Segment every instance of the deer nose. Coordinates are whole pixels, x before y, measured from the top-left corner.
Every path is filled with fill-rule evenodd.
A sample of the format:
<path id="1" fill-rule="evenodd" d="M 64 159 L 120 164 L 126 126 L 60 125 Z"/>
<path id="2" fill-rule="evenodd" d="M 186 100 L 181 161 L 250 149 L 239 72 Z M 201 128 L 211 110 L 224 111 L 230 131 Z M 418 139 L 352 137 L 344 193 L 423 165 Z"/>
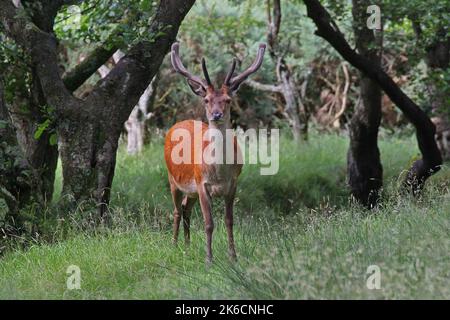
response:
<path id="1" fill-rule="evenodd" d="M 214 122 L 215 121 L 219 120 L 223 117 L 223 113 L 221 112 L 216 112 L 218 111 L 212 113 L 212 114 Z"/>

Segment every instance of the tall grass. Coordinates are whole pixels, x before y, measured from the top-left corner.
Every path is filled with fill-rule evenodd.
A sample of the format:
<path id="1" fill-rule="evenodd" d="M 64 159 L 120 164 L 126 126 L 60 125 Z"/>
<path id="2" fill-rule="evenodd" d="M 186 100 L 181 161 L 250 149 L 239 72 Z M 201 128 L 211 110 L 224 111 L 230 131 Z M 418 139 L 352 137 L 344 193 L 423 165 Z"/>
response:
<path id="1" fill-rule="evenodd" d="M 177 247 L 171 244 L 171 225 L 172 207 L 162 152 L 162 140 L 157 139 L 138 156 L 132 157 L 120 151 L 112 195 L 110 227 L 90 224 L 89 213 L 80 209 L 72 213 L 60 212 L 58 221 L 48 218 L 52 235 L 24 250 L 9 252 L 0 261 L 0 298 L 95 298 L 270 298 L 281 299 L 312 298 L 450 298 L 450 198 L 449 185 L 450 171 L 447 167 L 429 180 L 424 196 L 419 199 L 411 199 L 397 194 L 400 178 L 418 152 L 412 138 L 386 137 L 380 143 L 384 167 L 385 191 L 379 209 L 369 212 L 350 201 L 345 181 L 347 139 L 342 136 L 329 134 L 312 137 L 311 141 L 299 146 L 283 137 L 280 149 L 280 170 L 276 176 L 260 176 L 258 166 L 246 165 L 240 178 L 236 204 L 235 235 L 239 260 L 237 264 L 228 263 L 226 235 L 220 201 L 215 204 L 214 213 L 216 225 L 213 242 L 214 264 L 209 269 L 205 265 L 203 225 L 199 208 L 194 208 L 191 246 L 187 249 L 181 242 Z M 66 269 L 71 264 L 81 268 L 81 290 L 66 290 Z M 375 264 L 381 268 L 381 290 L 369 290 L 366 285 L 367 267 Z"/>

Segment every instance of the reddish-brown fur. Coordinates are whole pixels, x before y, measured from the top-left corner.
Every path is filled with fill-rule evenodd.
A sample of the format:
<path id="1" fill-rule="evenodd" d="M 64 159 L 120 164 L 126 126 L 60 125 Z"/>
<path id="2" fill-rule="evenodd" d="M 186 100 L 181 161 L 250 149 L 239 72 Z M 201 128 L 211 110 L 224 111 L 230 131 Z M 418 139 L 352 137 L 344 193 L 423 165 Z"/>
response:
<path id="1" fill-rule="evenodd" d="M 201 183 L 202 179 L 203 173 L 214 169 L 213 167 L 205 164 L 194 164 L 194 157 L 195 147 L 194 138 L 194 120 L 184 120 L 186 121 L 179 122 L 170 128 L 166 135 L 165 141 L 164 154 L 165 160 L 169 175 L 177 183 L 185 185 L 195 182 L 197 184 Z M 172 141 L 172 134 L 175 129 L 185 129 L 191 133 L 191 158 L 189 163 L 185 163 L 177 164 L 172 161 L 171 154 L 174 147 L 180 141 Z M 235 161 L 237 164 L 237 156 L 240 151 L 237 142 L 237 138 L 234 139 Z M 208 124 L 201 122 L 202 130 L 202 137 L 208 128 Z M 210 142 L 206 140 L 202 142 L 203 146 L 202 151 L 204 150 L 209 143 Z M 238 163 L 237 167 L 239 168 L 238 173 L 239 174 L 243 165 Z M 181 152 L 180 156 L 182 156 Z"/>
<path id="2" fill-rule="evenodd" d="M 234 154 L 234 164 L 207 164 L 203 161 L 199 164 L 194 163 L 195 152 L 200 152 L 201 158 L 204 150 L 210 142 L 206 139 L 202 138 L 210 126 L 204 123 L 197 123 L 201 129 L 201 134 L 194 135 L 194 120 L 187 120 L 178 123 L 171 127 L 166 136 L 164 153 L 172 197 L 175 209 L 174 214 L 173 239 L 176 242 L 178 238 L 179 228 L 181 217 L 183 221 L 185 241 L 188 245 L 190 241 L 190 214 L 193 206 L 198 198 L 200 199 L 200 204 L 205 224 L 205 230 L 207 237 L 207 261 L 211 262 L 212 256 L 211 245 L 214 226 L 212 215 L 212 197 L 223 197 L 225 201 L 225 221 L 229 242 L 229 254 L 232 259 L 236 259 L 232 227 L 233 223 L 233 205 L 237 184 L 237 180 L 243 166 L 237 162 L 240 151 L 237 143 L 237 139 L 233 136 Z M 191 144 L 190 161 L 187 163 L 174 163 L 172 156 L 173 148 L 182 141 L 178 140 L 173 141 L 173 132 L 178 129 L 183 129 L 189 131 Z M 195 150 L 196 143 L 193 139 L 202 139 L 203 141 L 197 144 L 202 146 L 202 150 Z M 224 131 L 223 136 L 225 140 L 226 135 Z M 179 156 L 183 156 L 182 149 Z M 226 152 L 224 152 L 224 159 L 226 159 Z M 224 149 L 226 142 L 224 141 Z"/>
<path id="3" fill-rule="evenodd" d="M 209 77 L 206 67 L 206 62 L 202 58 L 202 67 L 205 79 L 199 77 L 189 73 L 182 63 L 178 53 L 179 45 L 175 42 L 172 46 L 171 61 L 173 66 L 176 71 L 187 78 L 189 85 L 194 93 L 203 98 L 208 124 L 198 122 L 197 130 L 201 132 L 196 133 L 196 121 L 188 120 L 177 123 L 169 130 L 166 136 L 164 153 L 166 165 L 168 169 L 168 176 L 174 207 L 173 240 L 177 242 L 181 218 L 183 218 L 185 241 L 188 245 L 190 238 L 190 212 L 198 197 L 205 225 L 207 262 L 212 262 L 212 252 L 211 247 L 214 225 L 212 215 L 212 197 L 222 197 L 225 201 L 225 223 L 227 231 L 229 255 L 234 260 L 236 256 L 233 234 L 233 207 L 237 184 L 237 180 L 243 166 L 237 161 L 240 157 L 240 151 L 235 137 L 227 134 L 227 130 L 231 130 L 230 108 L 231 94 L 237 91 L 241 83 L 261 66 L 265 48 L 264 43 L 259 46 L 257 57 L 252 65 L 239 75 L 233 77 L 236 61 L 233 61 L 231 68 L 226 77 L 223 86 L 218 90 L 214 89 Z M 223 138 L 223 161 L 226 162 L 227 157 L 226 153 L 227 139 L 233 139 L 234 162 L 230 164 L 226 163 L 205 163 L 202 156 L 209 143 L 209 129 L 219 130 Z M 179 144 L 183 145 L 182 141 L 175 140 L 174 133 L 178 129 L 190 134 L 190 159 L 186 159 L 181 163 L 174 161 L 174 149 Z M 179 157 L 183 157 L 182 148 L 176 148 L 180 152 Z"/>

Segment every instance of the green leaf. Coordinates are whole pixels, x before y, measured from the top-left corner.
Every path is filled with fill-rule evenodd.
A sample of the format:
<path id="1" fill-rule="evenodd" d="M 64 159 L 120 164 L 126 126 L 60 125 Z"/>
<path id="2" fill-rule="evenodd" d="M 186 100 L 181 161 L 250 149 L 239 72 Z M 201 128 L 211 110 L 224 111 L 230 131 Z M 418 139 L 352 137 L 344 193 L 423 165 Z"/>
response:
<path id="1" fill-rule="evenodd" d="M 53 146 L 57 144 L 57 135 L 56 133 L 52 133 L 49 138 L 49 142 L 51 146 Z"/>
<path id="2" fill-rule="evenodd" d="M 34 139 L 38 140 L 42 135 L 47 128 L 48 128 L 50 124 L 50 120 L 48 118 L 46 121 L 39 125 L 35 133 L 34 134 Z"/>

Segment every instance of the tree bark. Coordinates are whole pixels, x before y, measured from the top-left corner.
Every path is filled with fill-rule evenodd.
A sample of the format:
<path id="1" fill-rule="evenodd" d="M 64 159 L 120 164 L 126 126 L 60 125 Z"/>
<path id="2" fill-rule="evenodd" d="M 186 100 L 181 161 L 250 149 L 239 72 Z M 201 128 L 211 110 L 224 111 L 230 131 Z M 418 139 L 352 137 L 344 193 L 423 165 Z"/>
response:
<path id="1" fill-rule="evenodd" d="M 446 160 L 450 160 L 450 112 L 448 102 L 448 96 L 438 84 L 432 74 L 439 74 L 450 67 L 450 37 L 443 28 L 438 32 L 436 41 L 431 45 L 426 48 L 426 55 L 425 60 L 430 78 L 427 82 L 428 92 L 433 115 L 434 115 L 433 121 L 437 127 L 437 129 L 435 137 L 442 156 Z"/>
<path id="2" fill-rule="evenodd" d="M 18 144 L 16 134 L 9 115 L 4 98 L 3 83 L 3 79 L 0 75 L 0 168 L 0 199 L 4 199 L 8 209 L 8 213 L 5 220 L 9 223 L 13 223 L 17 226 L 21 226 L 21 218 L 19 215 L 19 211 L 23 206 L 31 201 L 36 196 L 36 192 L 35 184 L 36 180 L 32 175 L 32 171 Z"/>
<path id="3" fill-rule="evenodd" d="M 280 59 L 278 66 L 278 72 L 277 72 L 280 84 L 282 89 L 282 93 L 286 103 L 285 110 L 291 125 L 293 135 L 295 141 L 307 140 L 307 134 L 308 130 L 307 123 L 307 119 L 305 114 L 305 110 L 302 110 L 303 104 L 302 106 L 301 100 L 297 86 L 292 77 L 292 73 L 289 69 L 284 60 L 285 59 Z"/>
<path id="4" fill-rule="evenodd" d="M 25 115 L 18 110 L 24 107 L 16 104 L 15 108 L 17 112 L 13 112 L 13 122 L 15 126 L 19 144 L 32 169 L 40 184 L 39 188 L 41 193 L 42 204 L 49 203 L 52 199 L 54 188 L 54 181 L 58 158 L 58 151 L 56 143 L 52 143 L 50 138 L 53 133 L 49 129 L 45 130 L 39 138 L 35 138 L 35 133 L 40 125 L 50 117 L 43 110 L 46 106 L 46 102 L 41 89 L 40 83 L 35 71 L 31 69 L 32 82 L 28 104 L 28 113 Z"/>
<path id="5" fill-rule="evenodd" d="M 119 43 L 116 39 L 117 35 L 116 33 L 112 33 L 105 42 L 100 45 L 96 48 L 78 65 L 74 69 L 70 70 L 65 74 L 63 79 L 65 85 L 67 89 L 73 92 L 77 89 L 93 74 L 104 64 L 110 59 L 113 54 L 117 51 L 119 47 Z"/>
<path id="6" fill-rule="evenodd" d="M 157 74 L 151 82 L 140 98 L 138 104 L 135 106 L 128 119 L 125 123 L 125 127 L 127 132 L 127 152 L 131 155 L 141 152 L 145 142 L 146 138 L 146 134 L 148 134 L 146 127 L 147 120 L 151 117 L 152 113 L 149 111 L 152 107 L 155 98 L 158 78 Z"/>
<path id="7" fill-rule="evenodd" d="M 158 73 L 152 80 L 150 84 L 139 99 L 138 104 L 133 109 L 124 125 L 127 132 L 126 136 L 127 142 L 127 151 L 131 156 L 141 151 L 147 138 L 148 132 L 146 124 L 148 119 L 150 118 L 152 114 L 150 110 L 152 108 L 156 95 L 156 91 L 158 79 Z M 104 65 L 97 70 L 101 77 L 101 78 L 105 78 L 111 70 L 108 66 Z M 116 65 L 125 55 L 121 50 L 117 50 L 113 55 L 113 60 Z"/>
<path id="8" fill-rule="evenodd" d="M 18 158 L 12 161 L 23 162 L 26 158 L 28 173 L 36 177 L 27 183 L 27 192 L 32 193 L 33 197 L 25 196 L 21 196 L 20 203 L 20 208 L 31 203 L 31 201 L 41 205 L 52 200 L 55 173 L 57 162 L 57 146 L 51 143 L 49 138 L 51 133 L 46 129 L 38 139 L 35 138 L 35 134 L 40 124 L 45 121 L 46 116 L 43 110 L 45 102 L 42 97 L 39 82 L 36 78 L 33 70 L 28 70 L 20 64 L 12 64 L 5 67 L 5 75 L 8 74 L 7 78 L 13 78 L 20 84 L 16 86 L 14 93 L 14 100 L 7 104 L 3 103 L 3 117 L 6 118 L 14 135 L 14 139 L 9 139 L 10 146 L 17 150 L 16 154 Z M 11 180 L 15 180 L 19 183 L 18 190 L 22 189 L 19 182 L 21 179 L 21 169 L 15 172 L 20 176 L 10 176 Z M 24 80 L 29 78 L 32 79 L 30 81 Z"/>
<path id="9" fill-rule="evenodd" d="M 383 172 L 378 145 L 378 132 L 381 121 L 381 90 L 377 84 L 362 72 L 360 72 L 360 93 L 361 99 L 359 104 L 357 105 L 349 126 L 350 145 L 347 156 L 347 169 L 348 181 L 352 194 L 357 201 L 370 208 L 372 208 L 376 205 L 382 185 Z M 366 9 L 371 3 L 366 0 L 353 0 L 353 6 L 352 10 L 353 18 L 353 26 L 357 51 L 369 60 L 375 65 L 380 66 L 381 60 L 380 44 L 377 43 L 374 32 L 366 27 Z"/>
<path id="10" fill-rule="evenodd" d="M 435 132 L 435 126 L 428 117 L 397 85 L 381 68 L 351 48 L 337 26 L 323 6 L 316 0 L 304 0 L 307 10 L 307 14 L 313 21 L 317 27 L 316 34 L 327 41 L 339 52 L 342 57 L 379 85 L 389 97 L 405 115 L 408 120 L 413 124 L 416 130 L 416 134 L 419 148 L 422 154 L 422 158 L 414 162 L 407 174 L 404 184 L 406 189 L 416 195 L 421 191 L 426 180 L 432 175 L 441 169 L 442 162 L 442 158 L 434 138 Z"/>

